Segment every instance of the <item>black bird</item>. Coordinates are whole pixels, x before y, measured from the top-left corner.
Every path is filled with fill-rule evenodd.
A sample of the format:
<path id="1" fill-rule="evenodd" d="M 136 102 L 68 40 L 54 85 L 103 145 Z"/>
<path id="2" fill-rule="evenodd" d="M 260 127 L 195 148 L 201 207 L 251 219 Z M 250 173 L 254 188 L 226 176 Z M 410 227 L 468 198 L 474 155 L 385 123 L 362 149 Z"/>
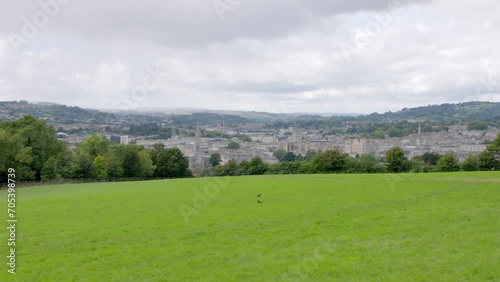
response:
<path id="1" fill-rule="evenodd" d="M 264 202 L 261 202 L 259 199 L 258 202 L 259 204 L 262 203 Z"/>
<path id="2" fill-rule="evenodd" d="M 260 197 L 262 195 L 260 194 L 255 197 Z"/>

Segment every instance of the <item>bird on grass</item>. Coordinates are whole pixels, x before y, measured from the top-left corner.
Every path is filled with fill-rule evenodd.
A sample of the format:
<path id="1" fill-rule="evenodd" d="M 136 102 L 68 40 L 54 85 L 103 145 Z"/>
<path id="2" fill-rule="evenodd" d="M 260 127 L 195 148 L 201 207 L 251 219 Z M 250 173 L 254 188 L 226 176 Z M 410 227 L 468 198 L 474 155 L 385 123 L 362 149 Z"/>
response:
<path id="1" fill-rule="evenodd" d="M 264 202 L 261 202 L 259 199 L 258 202 L 259 204 L 262 203 Z"/>
<path id="2" fill-rule="evenodd" d="M 255 197 L 260 197 L 262 195 L 260 194 Z"/>

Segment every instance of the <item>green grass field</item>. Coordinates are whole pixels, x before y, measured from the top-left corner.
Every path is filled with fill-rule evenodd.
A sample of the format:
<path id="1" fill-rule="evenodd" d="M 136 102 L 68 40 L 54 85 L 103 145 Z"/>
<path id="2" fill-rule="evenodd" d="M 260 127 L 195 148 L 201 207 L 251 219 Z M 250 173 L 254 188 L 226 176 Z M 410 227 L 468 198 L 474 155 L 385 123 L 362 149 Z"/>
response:
<path id="1" fill-rule="evenodd" d="M 8 229 L 0 228 L 2 265 L 0 281 L 326 281 L 500 281 L 500 174 L 496 172 L 481 173 L 446 173 L 394 175 L 289 175 L 222 178 L 203 178 L 140 182 L 80 184 L 19 188 L 17 194 L 17 266 L 15 276 L 7 273 L 7 245 Z M 1 190 L 2 210 L 6 219 L 7 192 Z"/>

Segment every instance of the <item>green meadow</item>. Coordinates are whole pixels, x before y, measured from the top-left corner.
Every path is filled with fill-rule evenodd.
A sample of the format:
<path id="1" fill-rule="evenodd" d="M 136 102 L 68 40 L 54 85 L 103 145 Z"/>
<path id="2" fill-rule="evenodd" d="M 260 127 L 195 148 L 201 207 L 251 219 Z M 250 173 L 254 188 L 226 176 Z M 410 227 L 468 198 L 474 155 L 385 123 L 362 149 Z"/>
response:
<path id="1" fill-rule="evenodd" d="M 75 184 L 17 188 L 16 275 L 8 274 L 7 254 L 8 225 L 4 219 L 0 233 L 1 255 L 4 259 L 0 271 L 0 281 L 267 281 L 500 281 L 500 172 L 476 172 L 472 173 L 447 173 L 383 175 L 273 175 L 218 178 L 201 178 L 138 182 Z M 7 190 L 0 191 L 3 218 L 7 219 Z"/>

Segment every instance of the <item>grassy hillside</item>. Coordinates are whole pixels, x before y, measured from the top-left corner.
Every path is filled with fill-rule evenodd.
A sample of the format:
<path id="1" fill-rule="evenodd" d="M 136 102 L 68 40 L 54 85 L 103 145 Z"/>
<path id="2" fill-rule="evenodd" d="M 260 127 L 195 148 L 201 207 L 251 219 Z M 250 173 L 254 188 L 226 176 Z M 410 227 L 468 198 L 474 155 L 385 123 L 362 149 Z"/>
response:
<path id="1" fill-rule="evenodd" d="M 5 262 L 0 273 L 0 281 L 499 281 L 500 241 L 500 177 L 497 172 L 481 173 L 418 174 L 396 175 L 307 175 L 190 179 L 143 182 L 86 184 L 22 188 L 18 190 L 18 267 L 16 276 L 8 274 Z M 2 257 L 6 256 L 7 229 L 1 227 Z M 0 196 L 6 200 L 6 191 L 0 191 Z"/>

